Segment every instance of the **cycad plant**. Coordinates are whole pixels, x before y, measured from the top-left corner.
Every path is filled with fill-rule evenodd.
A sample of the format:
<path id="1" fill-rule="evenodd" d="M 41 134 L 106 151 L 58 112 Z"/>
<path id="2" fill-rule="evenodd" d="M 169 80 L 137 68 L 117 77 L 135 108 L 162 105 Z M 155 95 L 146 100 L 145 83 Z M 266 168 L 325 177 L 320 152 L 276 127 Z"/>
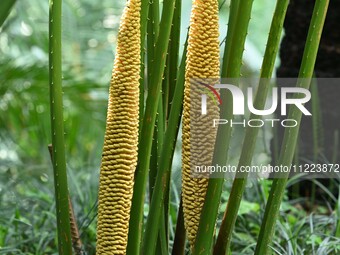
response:
<path id="1" fill-rule="evenodd" d="M 211 103 L 208 109 L 209 115 L 202 116 L 198 109 L 193 105 L 198 105 L 201 101 L 199 86 L 201 82 L 207 79 L 213 84 L 218 82 L 220 70 L 219 60 L 218 3 L 216 0 L 210 1 L 194 1 L 193 3 L 188 42 L 186 71 L 185 72 L 185 84 L 183 108 L 182 153 L 182 190 L 184 221 L 190 245 L 193 249 L 197 233 L 202 208 L 204 203 L 208 182 L 207 176 L 192 176 L 192 164 L 205 165 L 211 165 L 214 149 L 212 141 L 216 140 L 216 129 L 212 133 L 209 127 L 214 118 L 218 118 L 219 112 L 217 105 Z"/>
<path id="2" fill-rule="evenodd" d="M 184 50 L 180 52 L 181 0 L 165 0 L 162 4 L 157 0 L 128 0 L 122 17 L 117 42 L 117 49 L 110 87 L 105 139 L 100 176 L 97 236 L 97 254 L 127 254 L 131 255 L 146 254 L 184 254 L 187 237 L 191 254 L 226 254 L 231 251 L 232 236 L 247 178 L 247 174 L 236 174 L 231 190 L 226 210 L 221 224 L 216 225 L 224 178 L 211 178 L 207 175 L 199 176 L 192 175 L 192 164 L 211 165 L 227 165 L 232 131 L 231 126 L 221 125 L 213 133 L 208 127 L 214 118 L 233 119 L 233 99 L 230 93 L 220 90 L 220 100 L 227 103 L 222 107 L 212 103 L 208 106 L 209 115 L 202 117 L 195 107 L 200 103 L 201 90 L 219 82 L 220 78 L 232 78 L 237 84 L 242 74 L 241 70 L 244 47 L 251 15 L 253 0 L 231 0 L 227 33 L 224 43 L 224 51 L 220 61 L 220 52 L 218 12 L 218 0 L 193 0 L 189 30 Z M 61 0 L 51 0 L 50 73 L 53 147 L 60 254 L 70 254 L 68 208 L 65 204 L 68 195 L 63 146 L 62 111 L 61 107 L 60 32 Z M 280 41 L 288 0 L 277 0 L 261 70 L 261 80 L 257 87 L 254 105 L 256 109 L 264 109 L 270 85 L 267 79 L 272 77 Z M 316 0 L 315 9 L 311 22 L 299 78 L 305 78 L 296 86 L 309 88 L 329 0 Z M 256 247 L 255 254 L 271 254 L 271 245 L 279 210 L 288 176 L 281 176 L 273 182 Z M 177 218 L 173 219 L 170 212 L 174 206 L 170 203 L 173 186 L 171 180 L 172 163 L 182 117 L 182 196 Z M 251 165 L 259 129 L 248 127 L 245 133 L 238 168 Z M 299 126 L 287 128 L 283 142 L 280 157 L 280 163 L 287 166 L 291 163 L 297 140 Z M 289 117 L 301 122 L 301 113 L 292 107 Z M 171 236 L 170 223 L 176 222 L 176 234 Z M 251 114 L 250 119 L 259 117 Z M 200 84 L 209 82 L 205 87 Z M 144 205 L 148 205 L 147 213 Z"/>
<path id="3" fill-rule="evenodd" d="M 100 176 L 98 213 L 97 242 L 96 254 L 122 254 L 126 251 L 133 186 L 134 176 L 137 160 L 138 129 L 139 119 L 139 96 L 140 62 L 140 0 L 133 0 L 128 2 L 123 14 L 118 36 L 117 50 L 110 88 L 109 104 L 107 115 L 107 122 Z"/>

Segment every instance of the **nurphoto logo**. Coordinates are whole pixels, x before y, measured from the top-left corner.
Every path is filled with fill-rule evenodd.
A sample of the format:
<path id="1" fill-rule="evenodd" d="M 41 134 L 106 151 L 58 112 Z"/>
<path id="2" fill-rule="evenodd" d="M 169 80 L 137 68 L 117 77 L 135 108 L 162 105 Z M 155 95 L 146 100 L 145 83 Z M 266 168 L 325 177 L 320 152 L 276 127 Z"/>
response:
<path id="1" fill-rule="evenodd" d="M 301 111 L 303 115 L 310 116 L 312 115 L 310 111 L 304 105 L 311 100 L 311 94 L 309 90 L 303 88 L 293 87 L 283 87 L 279 88 L 275 87 L 271 88 L 271 92 L 268 97 L 270 102 L 269 106 L 266 106 L 266 109 L 257 109 L 254 105 L 254 100 L 256 89 L 251 86 L 247 88 L 245 92 L 238 86 L 231 84 L 217 84 L 211 85 L 200 82 L 198 83 L 205 87 L 204 93 L 201 94 L 201 115 L 208 115 L 208 98 L 211 98 L 214 104 L 220 105 L 220 107 L 224 107 L 220 94 L 222 90 L 226 90 L 231 93 L 232 99 L 232 108 L 234 116 L 244 116 L 246 113 L 246 109 L 250 113 L 260 117 L 257 119 L 246 120 L 245 118 L 240 121 L 231 119 L 221 119 L 219 118 L 213 119 L 212 127 L 216 127 L 219 125 L 224 125 L 228 124 L 232 126 L 240 125 L 246 127 L 246 126 L 255 127 L 261 127 L 268 123 L 272 128 L 277 123 L 284 127 L 294 127 L 298 125 L 297 119 L 287 119 L 263 118 L 263 116 L 269 116 L 275 113 L 279 107 L 281 116 L 287 116 L 290 105 L 293 105 Z"/>

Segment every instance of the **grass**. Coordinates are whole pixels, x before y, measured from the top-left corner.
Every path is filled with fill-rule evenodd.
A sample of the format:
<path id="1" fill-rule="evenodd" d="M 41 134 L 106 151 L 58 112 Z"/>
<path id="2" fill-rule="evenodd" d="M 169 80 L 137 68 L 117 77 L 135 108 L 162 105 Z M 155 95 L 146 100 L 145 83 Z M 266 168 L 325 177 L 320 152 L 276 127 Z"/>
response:
<path id="1" fill-rule="evenodd" d="M 2 178 L 2 182 L 6 182 L 7 186 L 2 185 L 1 198 L 0 227 L 0 254 L 56 254 L 55 237 L 55 215 L 53 203 L 53 181 L 49 178 L 45 179 L 39 175 L 32 179 L 32 171 L 26 172 L 20 176 L 13 173 L 15 168 L 12 168 L 12 174 L 8 173 L 6 178 Z M 280 224 L 276 229 L 276 237 L 273 247 L 283 255 L 285 250 L 290 252 L 286 254 L 313 254 L 337 254 L 340 248 L 339 238 L 334 237 L 335 227 L 338 217 L 335 213 L 329 213 L 326 207 L 320 208 L 319 212 L 310 214 L 301 209 L 300 205 L 295 205 L 293 201 L 289 201 L 286 194 L 279 219 Z M 270 181 L 263 180 L 259 183 L 249 184 L 245 191 L 245 200 L 252 204 L 242 204 L 232 239 L 232 250 L 237 254 L 252 254 L 255 248 L 254 244 L 258 234 L 264 210 L 263 204 Z M 84 200 L 92 202 L 84 202 L 77 194 L 73 201 L 76 210 L 85 251 L 89 254 L 93 254 L 95 246 L 95 220 L 90 226 L 86 226 L 96 214 L 90 208 L 96 202 L 92 191 L 97 189 L 96 182 L 90 180 L 98 177 L 94 174 L 90 174 L 93 168 L 82 169 L 89 174 L 79 173 L 73 177 L 85 184 L 81 189 Z M 180 198 L 174 194 L 172 201 L 172 218 L 175 219 Z M 76 195 L 74 184 L 70 178 L 71 193 Z M 222 203 L 219 213 L 220 218 L 223 214 L 225 204 Z M 174 233 L 176 221 L 174 219 L 170 232 Z M 222 197 L 223 201 L 227 201 L 228 193 L 223 193 Z M 174 235 L 170 233 L 170 248 L 172 244 Z M 309 198 L 301 198 L 300 203 L 307 202 Z M 13 187 L 5 193 L 5 187 Z M 326 250 L 330 253 L 321 253 Z M 15 197 L 12 195 L 15 190 Z M 294 248 L 297 252 L 292 252 Z"/>

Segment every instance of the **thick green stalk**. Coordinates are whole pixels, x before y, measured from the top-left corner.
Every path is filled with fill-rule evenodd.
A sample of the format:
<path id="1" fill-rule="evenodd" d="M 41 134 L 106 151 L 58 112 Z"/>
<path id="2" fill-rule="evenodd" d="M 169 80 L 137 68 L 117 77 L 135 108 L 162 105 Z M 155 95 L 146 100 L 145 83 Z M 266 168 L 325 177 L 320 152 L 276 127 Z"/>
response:
<path id="1" fill-rule="evenodd" d="M 186 57 L 187 42 L 186 42 L 179 70 L 171 109 L 169 117 L 169 124 L 165 134 L 164 141 L 159 162 L 159 166 L 157 174 L 156 183 L 154 189 L 158 191 L 153 195 L 150 206 L 150 210 L 146 225 L 144 241 L 144 254 L 154 255 L 155 241 L 157 237 L 160 215 L 163 207 L 164 195 L 168 187 L 168 181 L 170 177 L 171 165 L 175 146 L 178 133 L 178 129 L 181 117 L 182 106 L 184 87 L 184 73 Z"/>
<path id="2" fill-rule="evenodd" d="M 172 255 L 184 255 L 185 253 L 185 246 L 186 234 L 184 223 L 184 219 L 182 201 L 182 197 L 181 200 L 178 211 L 177 218 L 176 230 L 174 240 L 172 252 Z"/>
<path id="3" fill-rule="evenodd" d="M 149 8 L 149 1 L 147 0 L 141 0 L 141 21 L 140 27 L 141 31 L 141 49 L 142 49 L 141 53 L 144 57 L 145 49 L 144 50 L 145 43 L 145 39 L 147 28 L 147 24 Z M 143 63 L 142 63 L 143 65 L 145 64 Z"/>
<path id="4" fill-rule="evenodd" d="M 157 0 L 153 0 L 150 4 L 149 9 L 147 27 L 147 32 L 148 30 L 147 37 L 147 63 L 148 85 L 148 89 L 150 89 L 153 84 L 152 83 L 152 77 L 154 73 L 155 50 L 155 46 L 158 38 L 159 32 L 159 3 Z"/>
<path id="5" fill-rule="evenodd" d="M 163 74 L 162 91 L 162 95 L 159 100 L 156 121 L 156 128 L 154 132 L 154 136 L 150 166 L 149 180 L 150 194 L 150 202 L 154 190 L 161 150 L 163 144 L 168 104 L 168 97 L 166 91 L 168 91 L 168 83 L 169 67 L 166 66 Z M 148 62 L 149 88 L 153 85 L 151 84 L 154 66 L 153 64 L 155 56 L 154 51 L 155 46 L 159 33 L 159 0 L 153 0 L 150 4 L 148 27 Z M 156 250 L 156 254 L 168 254 L 167 250 L 168 248 L 168 221 L 166 220 L 168 216 L 168 206 L 165 202 L 162 211 L 162 217 L 164 220 L 160 222 L 158 229 L 159 234 L 158 235 Z M 168 47 L 168 52 L 170 49 L 172 40 L 171 39 Z M 168 53 L 167 61 L 168 63 L 169 55 Z M 171 38 L 172 32 L 169 37 Z"/>
<path id="6" fill-rule="evenodd" d="M 256 109 L 264 109 L 265 104 L 269 88 L 270 88 L 270 79 L 273 71 L 278 50 L 286 12 L 288 6 L 289 0 L 278 0 L 275 11 L 274 13 L 262 66 L 261 79 L 256 95 L 254 105 Z M 225 254 L 230 248 L 230 243 L 240 204 L 247 180 L 247 174 L 242 175 L 238 173 L 233 183 L 233 184 L 225 213 L 223 219 L 220 230 L 214 250 L 214 255 Z M 253 155 L 259 130 L 259 127 L 247 127 L 240 158 L 238 168 L 239 171 L 242 166 L 246 166 L 251 165 Z M 251 114 L 250 119 L 254 119 L 260 117 L 254 114 Z"/>
<path id="7" fill-rule="evenodd" d="M 163 108 L 162 106 L 164 113 L 164 121 L 166 122 L 166 121 L 168 117 L 168 109 L 170 105 L 169 102 L 169 85 L 170 87 L 169 78 L 170 74 L 169 65 L 169 58 L 171 53 L 170 52 L 171 41 L 170 41 L 168 50 L 168 54 L 167 58 L 166 65 L 164 72 L 162 86 L 162 94 Z"/>
<path id="8" fill-rule="evenodd" d="M 168 60 L 168 64 L 167 66 L 169 70 L 169 74 L 168 79 L 169 82 L 168 101 L 171 102 L 173 98 L 175 92 L 176 82 L 178 74 L 179 62 L 179 49 L 180 45 L 181 25 L 181 19 L 182 1 L 180 0 L 176 0 L 174 13 L 173 22 L 171 33 L 171 39 L 169 47 Z M 171 106 L 171 104 L 168 105 L 167 113 L 167 117 L 170 112 Z"/>
<path id="9" fill-rule="evenodd" d="M 312 122 L 313 144 L 313 159 L 314 163 L 317 163 L 319 152 L 320 145 L 323 146 L 322 144 L 320 144 L 321 139 L 320 134 L 323 133 L 321 129 L 322 127 L 321 117 L 320 110 L 321 109 L 319 100 L 318 87 L 317 82 L 313 79 L 311 86 L 311 92 L 312 96 L 311 100 L 312 106 L 312 113 L 313 117 Z"/>
<path id="10" fill-rule="evenodd" d="M 50 10 L 49 15 L 49 69 L 50 73 L 49 77 L 50 81 L 50 98 L 52 138 L 54 179 L 55 189 L 56 210 L 58 234 L 58 244 L 59 254 L 72 254 L 72 244 L 71 239 L 68 200 L 68 188 L 66 168 L 65 151 L 63 117 L 62 84 L 62 61 L 61 36 L 62 0 L 50 0 L 49 6 Z"/>
<path id="11" fill-rule="evenodd" d="M 164 209 L 165 211 L 164 206 L 161 213 L 161 219 L 159 227 L 159 232 L 160 248 L 161 254 L 166 255 L 168 255 L 169 254 L 168 249 L 168 240 L 167 229 L 168 218 L 165 218 L 165 214 Z M 155 254 L 159 254 L 158 252 Z"/>
<path id="12" fill-rule="evenodd" d="M 164 98 L 160 97 L 158 105 L 157 122 L 156 126 L 157 130 L 157 155 L 156 153 L 157 160 L 157 164 L 154 179 L 152 184 L 154 188 L 158 172 L 158 168 L 161 151 L 163 145 L 165 128 L 164 125 L 165 124 L 164 117 L 163 103 L 163 99 Z M 167 250 L 168 248 L 167 232 L 168 224 L 168 220 L 164 220 L 159 222 L 159 231 L 158 238 L 161 250 L 164 255 L 168 254 Z M 168 207 L 165 207 L 163 203 L 162 213 L 161 213 L 163 220 L 167 214 L 165 214 L 165 213 Z M 155 191 L 158 192 L 158 190 Z M 158 251 L 157 254 L 159 254 Z M 150 171 L 151 173 L 151 168 Z"/>
<path id="13" fill-rule="evenodd" d="M 176 87 L 179 69 L 179 49 L 180 45 L 181 25 L 181 0 L 176 0 L 175 5 L 171 30 L 169 46 L 168 47 L 168 52 L 166 68 L 165 72 L 166 78 L 166 82 L 163 87 L 166 91 L 163 91 L 163 98 L 164 129 L 164 134 L 165 136 L 165 131 L 168 127 L 169 116 L 173 98 L 173 96 Z M 170 186 L 171 178 L 168 174 L 167 186 L 164 197 L 164 220 L 166 229 L 167 245 L 169 242 L 169 228 L 170 200 Z M 174 153 L 174 149 L 170 156 L 170 170 Z M 179 125 L 177 125 L 176 137 L 179 130 Z M 159 160 L 162 152 L 162 148 L 160 148 Z M 183 74 L 184 72 L 184 66 L 183 68 Z M 179 117 L 178 124 L 180 121 Z M 175 148 L 175 145 L 172 147 Z"/>
<path id="14" fill-rule="evenodd" d="M 147 38 L 147 65 L 148 85 L 148 89 L 150 89 L 152 85 L 152 77 L 154 72 L 155 50 L 155 45 L 158 37 L 159 31 L 159 4 L 158 0 L 154 0 L 150 3 L 149 12 L 149 16 L 147 24 L 147 31 L 148 29 Z M 154 138 L 152 146 L 152 151 L 150 159 L 149 187 L 150 193 L 150 199 L 151 199 L 153 191 L 155 179 L 156 179 L 157 171 L 158 153 L 159 141 L 158 137 L 162 137 L 163 128 L 160 129 L 160 126 L 164 126 L 162 122 L 160 122 L 160 117 L 163 117 L 159 115 L 161 107 L 159 103 L 158 108 L 158 114 L 156 120 L 156 127 L 154 131 Z"/>
<path id="15" fill-rule="evenodd" d="M 168 115 L 170 112 L 172 98 L 173 96 L 176 83 L 179 61 L 179 52 L 181 29 L 181 0 L 176 0 L 170 37 L 167 60 L 164 75 L 162 87 L 163 103 L 163 109 L 166 123 L 167 125 Z"/>
<path id="16" fill-rule="evenodd" d="M 0 28 L 10 13 L 10 12 L 16 1 L 17 0 L 2 0 L 0 4 Z"/>
<path id="17" fill-rule="evenodd" d="M 140 246 L 143 227 L 144 203 L 147 175 L 148 175 L 151 149 L 152 145 L 152 140 L 158 105 L 160 95 L 160 91 L 166 58 L 174 9 L 175 0 L 168 0 L 164 2 L 162 18 L 160 24 L 161 29 L 159 35 L 159 37 L 156 44 L 155 51 L 157 57 L 154 63 L 155 67 L 152 81 L 152 85 L 148 93 L 148 95 L 141 133 L 141 137 L 139 149 L 139 159 L 137 171 L 135 177 L 135 182 L 134 189 L 131 212 L 130 224 L 131 228 L 130 227 L 127 250 L 127 254 L 134 255 L 138 255 L 140 252 Z"/>
<path id="18" fill-rule="evenodd" d="M 279 156 L 279 149 L 278 132 L 278 128 L 279 127 L 275 126 L 273 128 L 273 140 L 272 138 L 273 148 L 271 153 L 272 155 L 272 162 L 274 162 L 274 164 L 277 164 Z"/>
<path id="19" fill-rule="evenodd" d="M 156 122 L 156 127 L 153 134 L 154 138 L 152 143 L 152 147 L 150 161 L 149 183 L 149 198 L 151 201 L 152 194 L 153 196 L 154 185 L 157 173 L 157 160 L 158 162 L 157 156 L 157 152 L 158 148 L 157 143 L 157 119 Z"/>
<path id="20" fill-rule="evenodd" d="M 154 132 L 154 138 L 152 144 L 152 148 L 150 160 L 149 184 L 149 200 L 150 202 L 153 195 L 157 173 L 159 157 L 161 144 L 163 143 L 163 121 L 162 123 L 163 115 L 162 108 L 161 104 L 162 98 L 160 98 L 156 120 L 156 126 Z M 166 236 L 166 231 L 165 224 L 160 224 L 158 229 L 159 233 L 157 243 L 156 250 L 156 254 L 168 254 L 164 252 L 165 244 L 167 243 Z M 163 223 L 165 222 L 160 222 Z"/>
<path id="21" fill-rule="evenodd" d="M 251 12 L 253 0 L 243 0 L 245 1 L 234 0 L 231 4 L 231 9 L 238 11 L 230 14 L 230 25 L 228 28 L 227 42 L 231 39 L 231 43 L 226 43 L 227 58 L 230 58 L 225 62 L 226 64 L 222 70 L 222 77 L 239 78 L 245 41 L 247 33 Z M 193 255 L 204 254 L 209 254 L 212 246 L 213 234 L 215 227 L 221 195 L 223 183 L 223 178 L 211 178 L 209 181 L 205 202 L 203 207 L 198 231 L 193 252 Z M 220 125 L 218 129 L 213 159 L 213 165 L 225 165 L 227 161 L 227 157 L 231 135 L 231 127 L 228 125 Z M 220 115 L 222 119 L 232 119 L 232 98 L 230 93 L 226 93 L 222 90 L 221 97 L 223 102 L 228 102 L 225 106 L 220 109 Z"/>
<path id="22" fill-rule="evenodd" d="M 230 54 L 231 54 L 233 38 L 235 33 L 236 28 L 237 16 L 240 0 L 231 0 L 230 4 L 229 17 L 228 25 L 227 36 L 225 40 L 225 45 L 223 57 L 222 62 L 221 76 L 222 78 L 226 78 L 227 77 L 227 73 L 228 63 L 230 59 Z"/>
<path id="23" fill-rule="evenodd" d="M 314 10 L 309 30 L 299 75 L 297 86 L 307 89 L 310 87 L 311 79 L 313 77 L 313 73 L 320 40 L 325 19 L 329 2 L 329 0 L 317 0 L 315 4 Z M 260 232 L 258 241 L 255 252 L 256 255 L 263 255 L 270 254 L 270 247 L 273 235 L 274 235 L 276 221 L 279 213 L 280 206 L 284 193 L 289 173 L 281 174 L 280 178 L 274 179 L 272 187 L 269 196 Z M 298 122 L 298 126 L 290 128 L 286 128 L 285 132 L 279 160 L 279 165 L 288 166 L 292 163 L 299 130 L 299 125 L 301 121 L 302 113 L 298 108 L 292 107 L 289 112 L 289 119 L 293 119 Z"/>
<path id="24" fill-rule="evenodd" d="M 149 1 L 147 0 L 141 0 L 141 16 L 140 20 L 141 20 L 140 24 L 141 34 L 141 61 L 140 82 L 140 90 L 139 111 L 139 127 L 142 127 L 144 112 L 144 100 L 145 102 L 144 94 L 144 90 L 145 76 L 144 78 L 145 72 L 145 38 L 147 27 L 147 22 L 149 7 Z"/>

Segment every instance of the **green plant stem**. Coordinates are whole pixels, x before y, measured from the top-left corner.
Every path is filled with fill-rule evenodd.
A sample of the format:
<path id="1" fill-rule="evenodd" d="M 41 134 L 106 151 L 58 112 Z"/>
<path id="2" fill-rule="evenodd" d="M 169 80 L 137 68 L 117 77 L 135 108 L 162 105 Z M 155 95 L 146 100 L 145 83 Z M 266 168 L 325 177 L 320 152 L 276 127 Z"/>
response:
<path id="1" fill-rule="evenodd" d="M 156 167 L 150 167 L 150 180 L 149 185 L 152 190 L 154 189 L 157 175 L 159 169 L 158 165 L 159 165 L 163 143 L 169 103 L 169 75 L 171 54 L 170 52 L 176 42 L 171 36 L 173 36 L 173 30 L 177 28 L 173 24 L 172 26 L 170 36 L 170 41 L 168 46 L 167 65 L 164 71 L 162 86 L 162 95 L 159 102 L 157 116 L 157 132 L 156 130 L 157 136 L 153 143 L 153 147 L 157 147 L 151 157 L 151 161 L 156 156 Z M 156 254 L 168 254 L 168 227 L 169 193 L 169 188 L 165 192 L 163 207 L 161 213 L 161 218 L 158 229 L 159 232 L 156 249 Z M 159 29 L 159 13 L 158 15 L 159 6 L 158 1 L 154 0 L 151 4 L 149 21 L 149 25 L 148 42 L 152 51 L 155 44 L 155 39 L 153 39 L 158 37 Z M 178 0 L 176 1 L 173 19 L 177 18 L 178 14 L 176 6 Z M 151 62 L 148 66 L 148 71 L 152 72 L 153 67 Z M 169 187 L 170 177 L 167 179 L 168 184 L 167 187 Z M 152 74 L 151 72 L 149 80 L 152 80 Z M 152 63 L 154 60 L 154 55 L 152 55 Z M 176 64 L 176 70 L 177 68 L 177 62 Z"/>
<path id="2" fill-rule="evenodd" d="M 164 133 L 165 129 L 164 124 L 165 124 L 164 119 L 163 102 L 163 99 L 164 98 L 160 97 L 158 106 L 157 121 L 157 155 L 156 153 L 157 160 L 157 164 L 155 174 L 155 178 L 153 184 L 155 188 L 155 183 L 159 169 L 159 161 L 164 139 Z M 162 254 L 166 255 L 168 254 L 167 250 L 168 246 L 167 233 L 167 225 L 168 221 L 164 220 L 166 216 L 168 215 L 164 213 L 167 212 L 168 206 L 163 205 L 163 207 L 161 213 L 162 219 L 159 223 L 159 241 L 162 253 Z M 155 191 L 158 192 L 158 190 Z"/>
<path id="3" fill-rule="evenodd" d="M 301 87 L 307 89 L 309 88 L 311 82 L 320 40 L 329 2 L 329 0 L 317 0 L 315 5 L 304 52 L 298 80 L 297 87 Z M 269 196 L 260 232 L 258 241 L 255 252 L 256 255 L 263 255 L 270 254 L 270 247 L 275 228 L 275 224 L 278 216 L 281 202 L 283 198 L 287 180 L 290 173 L 284 173 L 278 178 L 274 180 Z M 285 166 L 289 166 L 292 162 L 297 141 L 297 138 L 299 130 L 299 125 L 301 121 L 302 113 L 298 108 L 291 107 L 289 111 L 289 119 L 293 119 L 298 122 L 298 126 L 291 128 L 286 128 L 284 135 L 279 161 L 279 165 Z"/>
<path id="4" fill-rule="evenodd" d="M 140 78 L 141 76 L 140 83 L 140 87 L 139 114 L 139 127 L 142 127 L 144 114 L 144 110 L 145 100 L 144 95 L 145 71 L 145 41 L 147 26 L 147 21 L 149 9 L 149 1 L 147 0 L 141 0 L 141 14 L 140 12 L 141 17 L 140 20 L 141 20 L 140 24 L 141 34 L 141 65 Z M 140 137 L 139 140 L 140 142 Z"/>
<path id="5" fill-rule="evenodd" d="M 150 188 L 150 202 L 152 197 L 156 179 L 158 166 L 159 156 L 161 148 L 163 143 L 164 129 L 164 117 L 163 104 L 164 98 L 160 97 L 158 105 L 158 109 L 156 119 L 156 127 L 154 131 L 154 138 L 152 148 L 152 153 L 150 159 L 149 186 Z M 156 42 L 158 38 L 159 32 L 159 0 L 153 0 L 150 4 L 149 12 L 148 27 L 147 41 L 148 53 L 148 78 L 149 84 L 148 88 L 152 87 L 152 79 L 154 66 L 155 56 L 155 48 Z M 156 254 L 167 254 L 167 245 L 166 230 L 166 226 L 164 222 L 160 222 L 158 233 L 157 246 Z M 164 215 L 164 209 L 163 212 L 163 217 Z M 167 69 L 165 66 L 165 70 Z"/>
<path id="6" fill-rule="evenodd" d="M 53 160 L 54 178 L 55 190 L 56 210 L 58 234 L 58 246 L 59 254 L 72 254 L 72 248 L 69 213 L 68 198 L 68 189 L 66 167 L 65 151 L 63 117 L 62 86 L 62 61 L 61 36 L 62 0 L 50 0 L 49 25 L 49 67 L 50 73 L 49 77 L 50 81 L 50 93 L 51 127 L 52 136 Z"/>
<path id="7" fill-rule="evenodd" d="M 171 108 L 179 71 L 179 53 L 181 29 L 181 0 L 176 0 L 173 18 L 169 44 L 168 51 L 166 71 L 165 75 L 166 75 L 165 81 L 166 81 L 163 93 L 163 103 L 164 131 L 165 136 L 165 131 L 168 127 L 169 116 Z M 166 233 L 167 241 L 167 246 L 169 243 L 169 225 L 170 203 L 170 188 L 171 178 L 169 173 L 169 177 L 167 181 L 167 187 L 165 191 L 164 198 L 164 221 Z M 174 149 L 173 149 L 170 156 L 170 165 L 169 170 L 172 166 L 172 161 L 174 153 Z M 179 123 L 176 129 L 176 137 L 179 130 Z M 162 147 L 160 150 L 159 161 L 161 157 Z M 184 65 L 180 71 L 184 73 Z M 176 143 L 174 143 L 173 148 L 175 148 Z M 180 123 L 180 117 L 177 122 Z M 182 53 L 185 54 L 186 50 Z M 160 166 L 160 160 L 158 164 Z"/>
<path id="8" fill-rule="evenodd" d="M 143 248 L 144 254 L 148 254 L 153 255 L 155 246 L 156 235 L 164 200 L 164 195 L 168 188 L 172 160 L 180 121 L 181 116 L 184 87 L 184 71 L 185 67 L 187 42 L 186 42 L 181 63 L 178 74 L 177 82 L 170 112 L 169 119 L 169 125 L 166 131 L 160 158 L 155 187 L 156 193 L 153 195 L 150 206 L 150 210 L 147 221 Z"/>
<path id="9" fill-rule="evenodd" d="M 311 84 L 311 103 L 312 117 L 313 115 L 312 122 L 313 146 L 313 163 L 317 164 L 318 162 L 319 148 L 323 146 L 319 143 L 320 139 L 319 135 L 322 133 L 319 124 L 322 122 L 319 122 L 320 118 L 319 112 L 320 108 L 318 90 L 318 86 L 316 80 L 314 79 Z M 316 196 L 316 183 L 312 180 L 311 187 L 311 194 L 310 201 L 312 208 L 314 207 Z M 298 150 L 299 146 L 297 143 L 296 153 L 297 151 L 295 158 L 296 158 L 300 157 L 299 156 Z M 332 181 L 329 186 L 332 191 Z M 313 76 L 315 79 L 315 74 Z"/>
<path id="10" fill-rule="evenodd" d="M 179 59 L 180 38 L 181 32 L 181 19 L 182 1 L 180 0 L 176 0 L 174 13 L 173 22 L 171 33 L 171 39 L 169 47 L 168 60 L 169 77 L 168 78 L 169 82 L 169 86 L 168 99 L 170 103 L 173 99 L 174 94 L 176 85 L 177 75 L 178 77 Z M 168 107 L 166 117 L 170 112 L 171 108 L 171 104 L 169 104 Z"/>
<path id="11" fill-rule="evenodd" d="M 0 4 L 0 27 L 1 27 L 7 18 L 10 13 L 10 12 L 16 1 L 17 0 L 2 0 Z"/>
<path id="12" fill-rule="evenodd" d="M 156 123 L 156 128 L 154 131 L 154 135 L 153 133 L 154 138 L 152 143 L 152 147 L 150 161 L 149 183 L 149 201 L 151 201 L 152 195 L 153 195 L 154 185 L 157 173 L 157 152 L 158 148 L 157 141 L 157 125 Z"/>
<path id="13" fill-rule="evenodd" d="M 244 46 L 250 18 L 253 0 L 245 0 L 243 1 L 235 0 L 231 2 L 231 10 L 236 10 L 230 13 L 230 20 L 228 30 L 225 53 L 228 60 L 222 61 L 227 65 L 222 67 L 222 77 L 239 78 L 240 76 Z M 193 252 L 193 255 L 204 254 L 209 254 L 212 246 L 213 234 L 215 227 L 221 195 L 223 183 L 223 178 L 210 178 L 209 181 L 204 205 L 202 211 L 197 235 Z M 220 125 L 218 129 L 213 158 L 213 165 L 225 165 L 227 161 L 227 158 L 231 135 L 231 127 L 228 125 Z M 228 102 L 220 110 L 220 115 L 222 119 L 232 119 L 232 95 L 225 91 L 221 91 L 221 97 L 223 102 Z M 232 42 L 229 44 L 229 39 Z"/>
<path id="14" fill-rule="evenodd" d="M 185 233 L 186 233 L 184 225 L 184 219 L 182 201 L 182 197 L 181 200 L 180 205 L 179 207 L 177 217 L 176 231 L 175 233 L 174 242 L 173 246 L 172 255 L 184 255 L 185 253 L 185 241 L 186 237 Z"/>
<path id="15" fill-rule="evenodd" d="M 148 93 L 145 112 L 143 122 L 139 149 L 138 164 L 137 170 L 135 176 L 135 181 L 131 212 L 130 225 L 131 226 L 129 233 L 127 250 L 127 254 L 134 255 L 138 255 L 140 252 L 140 248 L 143 226 L 144 204 L 147 177 L 149 169 L 150 157 L 154 127 L 160 95 L 160 91 L 166 58 L 174 9 L 175 0 L 168 0 L 164 2 L 162 17 L 160 24 L 161 28 L 155 49 L 156 57 L 154 64 L 155 65 L 154 74 L 152 81 L 152 85 Z"/>
<path id="16" fill-rule="evenodd" d="M 275 61 L 279 47 L 282 30 L 286 12 L 288 6 L 289 0 L 279 0 L 277 3 L 273 18 L 263 62 L 260 83 L 256 95 L 254 105 L 256 109 L 264 109 L 267 96 L 270 86 L 270 82 L 269 78 L 271 78 L 275 63 Z M 240 204 L 247 180 L 247 174 L 237 174 L 233 183 L 228 203 L 222 222 L 220 230 L 214 250 L 214 255 L 225 254 L 230 248 L 230 243 Z M 238 171 L 243 166 L 251 165 L 253 155 L 259 130 L 261 128 L 253 127 L 247 127 L 238 167 Z M 260 117 L 254 114 L 251 114 L 250 119 L 254 119 Z"/>
<path id="17" fill-rule="evenodd" d="M 223 78 L 227 77 L 227 76 L 228 63 L 229 62 L 232 48 L 233 38 L 235 33 L 236 27 L 238 8 L 239 8 L 240 0 L 231 0 L 230 5 L 229 17 L 227 35 L 225 41 L 225 45 L 223 57 L 222 62 L 222 66 L 221 77 Z"/>
<path id="18" fill-rule="evenodd" d="M 148 89 L 150 89 L 153 84 L 152 83 L 152 77 L 154 73 L 154 68 L 155 68 L 154 64 L 155 58 L 155 46 L 158 38 L 159 32 L 159 3 L 157 0 L 153 0 L 150 4 L 149 8 L 149 12 L 148 14 L 149 16 L 147 24 L 147 59 Z"/>
<path id="19" fill-rule="evenodd" d="M 161 218 L 159 227 L 160 227 L 159 233 L 159 237 L 160 241 L 161 252 L 163 255 L 167 255 L 169 254 L 168 249 L 168 241 L 166 227 L 168 221 L 166 220 L 169 218 L 165 218 L 166 216 L 164 211 L 165 209 L 165 207 L 164 206 L 161 212 Z"/>
<path id="20" fill-rule="evenodd" d="M 168 50 L 168 54 L 167 58 L 166 65 L 164 72 L 162 86 L 162 94 L 163 108 L 162 106 L 164 113 L 163 112 L 164 117 L 164 121 L 165 121 L 164 125 L 166 125 L 166 123 L 168 116 L 168 110 L 170 105 L 169 102 L 169 90 L 170 85 L 169 81 L 170 73 L 169 62 L 170 54 L 171 41 L 170 41 Z"/>
<path id="21" fill-rule="evenodd" d="M 149 16 L 147 24 L 147 31 L 148 29 L 147 38 L 147 61 L 148 89 L 150 89 L 152 85 L 152 77 L 154 72 L 155 50 L 155 45 L 158 37 L 159 31 L 159 3 L 157 0 L 153 0 L 150 4 L 149 11 Z M 156 118 L 156 127 L 153 134 L 154 138 L 152 144 L 152 150 L 150 160 L 149 186 L 150 196 L 150 201 L 152 196 L 154 185 L 157 173 L 157 169 L 159 141 L 158 137 L 162 138 L 163 126 L 162 122 L 162 116 L 159 115 L 161 108 L 160 102 L 158 108 L 158 114 Z"/>

